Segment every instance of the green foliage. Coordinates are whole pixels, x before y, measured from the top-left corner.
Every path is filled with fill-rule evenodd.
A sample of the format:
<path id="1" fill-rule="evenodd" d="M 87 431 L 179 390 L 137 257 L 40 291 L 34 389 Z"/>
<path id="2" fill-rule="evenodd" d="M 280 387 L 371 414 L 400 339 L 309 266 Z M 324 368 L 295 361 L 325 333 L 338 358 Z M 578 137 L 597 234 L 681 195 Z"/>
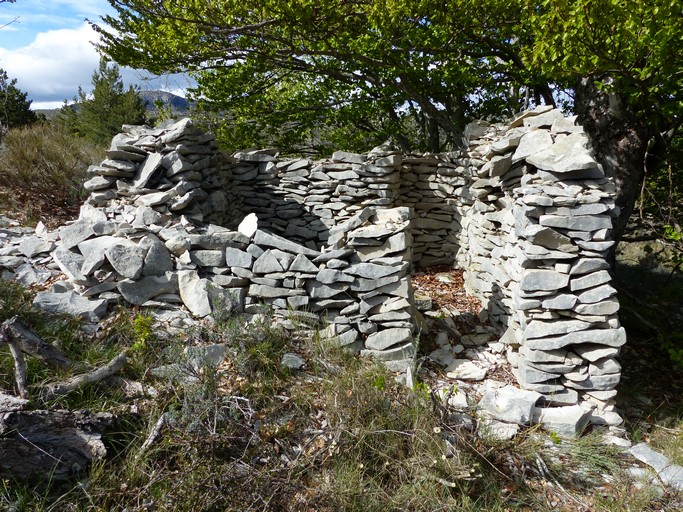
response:
<path id="1" fill-rule="evenodd" d="M 131 348 L 133 351 L 140 352 L 144 351 L 147 347 L 147 345 L 152 335 L 153 318 L 148 315 L 139 314 L 135 316 L 133 322 L 134 342 Z"/>
<path id="2" fill-rule="evenodd" d="M 66 105 L 61 109 L 58 120 L 72 132 L 89 140 L 94 144 L 102 146 L 108 145 L 113 135 L 119 133 L 123 124 L 143 124 L 145 120 L 146 109 L 137 90 L 131 86 L 126 91 L 121 78 L 118 66 L 114 64 L 108 65 L 107 60 L 101 59 L 98 69 L 92 75 L 92 90 L 89 94 L 79 87 L 79 91 L 73 105 Z"/>
<path id="3" fill-rule="evenodd" d="M 27 100 L 27 94 L 16 87 L 17 79 L 10 80 L 6 72 L 0 68 L 0 140 L 2 140 L 4 134 L 10 129 L 24 126 L 36 122 L 38 119 L 36 115 L 30 108 L 32 100 Z"/>
<path id="4" fill-rule="evenodd" d="M 101 160 L 105 153 L 87 141 L 73 135 L 59 125 L 40 123 L 25 127 L 13 129 L 4 138 L 2 151 L 0 155 L 0 187 L 4 188 L 2 198 L 7 206 L 24 211 L 29 217 L 70 215 L 77 211 L 84 198 L 82 184 L 85 179 L 88 166 Z"/>

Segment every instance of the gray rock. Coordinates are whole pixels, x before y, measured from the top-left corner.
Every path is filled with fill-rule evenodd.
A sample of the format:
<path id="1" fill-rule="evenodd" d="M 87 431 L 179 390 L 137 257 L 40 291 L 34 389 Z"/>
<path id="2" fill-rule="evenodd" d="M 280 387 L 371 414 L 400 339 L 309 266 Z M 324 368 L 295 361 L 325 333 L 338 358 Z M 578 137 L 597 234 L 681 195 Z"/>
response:
<path id="1" fill-rule="evenodd" d="M 146 187 L 151 178 L 160 166 L 162 159 L 162 155 L 159 153 L 150 153 L 139 168 L 131 186 L 138 189 Z"/>
<path id="2" fill-rule="evenodd" d="M 87 284 L 88 280 L 81 272 L 81 268 L 85 259 L 82 255 L 58 246 L 56 250 L 52 253 L 52 257 L 59 267 L 62 272 L 66 275 L 68 279 L 78 284 Z"/>
<path id="3" fill-rule="evenodd" d="M 600 302 L 610 298 L 616 294 L 616 290 L 611 286 L 607 284 L 604 284 L 599 286 L 585 291 L 577 295 L 579 303 L 588 304 Z"/>
<path id="4" fill-rule="evenodd" d="M 190 258 L 192 262 L 201 267 L 221 267 L 226 265 L 226 259 L 225 252 L 221 250 L 196 250 L 190 251 Z"/>
<path id="5" fill-rule="evenodd" d="M 521 425 L 529 424 L 532 419 L 535 406 L 538 401 L 541 397 L 540 393 L 532 391 L 518 389 L 509 385 L 504 387 L 487 391 L 484 395 L 479 403 L 479 409 L 486 414 L 498 420 Z"/>
<path id="6" fill-rule="evenodd" d="M 225 259 L 227 264 L 231 267 L 251 268 L 253 259 L 253 256 L 245 251 L 235 248 L 228 247 L 225 251 Z"/>
<path id="7" fill-rule="evenodd" d="M 561 336 L 540 336 L 539 339 L 526 339 L 525 344 L 529 349 L 540 350 L 553 350 L 562 348 L 571 345 L 577 345 L 576 349 L 583 349 L 582 344 L 598 344 L 604 347 L 612 347 L 616 348 L 622 346 L 626 341 L 626 336 L 624 328 L 610 329 L 601 329 L 587 328 L 586 330 L 569 332 Z M 550 322 L 538 322 L 540 323 L 550 324 Z"/>
<path id="8" fill-rule="evenodd" d="M 453 379 L 472 381 L 481 381 L 486 377 L 487 371 L 486 369 L 479 366 L 467 359 L 455 359 L 449 366 L 445 368 L 446 376 Z"/>
<path id="9" fill-rule="evenodd" d="M 591 323 L 578 320 L 557 320 L 551 321 L 531 320 L 524 331 L 524 340 L 530 340 L 534 338 L 539 338 L 571 333 L 588 329 L 592 327 Z M 558 346 L 549 347 L 549 349 L 562 348 Z M 597 334 L 593 332 L 594 337 Z"/>
<path id="10" fill-rule="evenodd" d="M 604 270 L 600 270 L 578 277 L 573 277 L 570 282 L 570 289 L 573 291 L 577 291 L 601 285 L 610 281 L 611 277 L 608 271 Z"/>
<path id="11" fill-rule="evenodd" d="M 319 270 L 316 276 L 316 280 L 323 284 L 344 283 L 351 283 L 354 281 L 354 277 L 347 274 L 338 270 L 334 270 L 326 268 Z"/>
<path id="12" fill-rule="evenodd" d="M 606 215 L 595 216 L 578 215 L 574 216 L 540 215 L 539 222 L 541 226 L 560 228 L 582 231 L 595 231 L 601 229 L 612 229 L 612 222 L 610 217 Z"/>
<path id="13" fill-rule="evenodd" d="M 571 406 L 544 408 L 534 408 L 533 419 L 534 423 L 541 423 L 546 430 L 556 433 L 561 436 L 572 437 L 581 434 L 588 424 L 592 410 L 578 405 L 569 405 Z"/>
<path id="14" fill-rule="evenodd" d="M 20 243 L 18 247 L 20 253 L 29 258 L 31 258 L 40 254 L 50 252 L 54 247 L 54 243 L 34 235 L 33 237 L 24 238 Z"/>
<path id="15" fill-rule="evenodd" d="M 366 159 L 364 155 L 353 153 L 341 151 L 335 151 L 332 156 L 332 160 L 336 162 L 354 163 L 359 164 L 365 163 Z"/>
<path id="16" fill-rule="evenodd" d="M 285 270 L 280 263 L 276 257 L 272 254 L 271 250 L 267 250 L 253 263 L 252 271 L 257 274 L 268 274 L 282 272 Z"/>
<path id="17" fill-rule="evenodd" d="M 393 328 L 391 329 L 386 329 L 369 335 L 365 343 L 365 348 L 373 350 L 384 350 L 398 344 L 404 344 L 412 341 L 412 333 L 410 329 L 402 328 Z"/>
<path id="18" fill-rule="evenodd" d="M 91 322 L 97 322 L 101 320 L 106 313 L 108 301 L 103 299 L 97 300 L 91 300 L 81 296 L 72 290 L 61 293 L 56 293 L 48 291 L 38 293 L 33 302 L 33 306 L 47 313 L 57 315 L 61 314 L 70 315 L 83 318 Z"/>
<path id="19" fill-rule="evenodd" d="M 372 263 L 359 263 L 348 266 L 344 271 L 347 274 L 368 279 L 378 279 L 396 273 L 405 269 L 405 267 L 385 266 Z"/>
<path id="20" fill-rule="evenodd" d="M 145 250 L 135 244 L 131 245 L 126 245 L 120 244 L 107 248 L 104 253 L 107 259 L 117 273 L 124 277 L 132 279 L 136 279 L 141 275 L 144 264 Z"/>
<path id="21" fill-rule="evenodd" d="M 512 157 L 512 163 L 523 160 L 532 155 L 543 151 L 552 146 L 553 140 L 551 136 L 548 132 L 541 130 L 536 130 L 523 135 L 515 152 Z"/>
<path id="22" fill-rule="evenodd" d="M 130 280 L 125 280 L 118 283 L 117 288 L 125 300 L 135 305 L 141 305 L 154 297 L 163 294 L 178 292 L 178 283 L 174 275 L 172 279 L 168 276 L 152 276 L 144 277 L 136 281 Z"/>
<path id="23" fill-rule="evenodd" d="M 316 257 L 320 255 L 320 252 L 301 245 L 276 235 L 257 230 L 254 235 L 254 243 L 263 246 L 270 247 L 294 254 L 302 254 L 306 256 Z"/>
<path id="24" fill-rule="evenodd" d="M 569 275 L 559 273 L 552 270 L 526 270 L 523 276 L 520 285 L 521 289 L 527 291 L 549 291 L 563 289 L 569 282 Z"/>
<path id="25" fill-rule="evenodd" d="M 415 353 L 415 349 L 412 342 L 408 342 L 403 345 L 393 346 L 385 350 L 377 350 L 365 349 L 360 352 L 361 356 L 371 358 L 382 361 L 395 361 L 408 359 L 413 357 Z"/>
<path id="26" fill-rule="evenodd" d="M 294 370 L 298 370 L 302 369 L 305 365 L 305 360 L 298 355 L 293 353 L 285 353 L 282 357 L 280 362 L 281 366 L 290 369 Z"/>
<path id="27" fill-rule="evenodd" d="M 641 442 L 631 447 L 628 451 L 631 455 L 641 462 L 655 469 L 658 473 L 662 471 L 670 465 L 670 462 L 668 458 L 660 453 L 652 449 L 647 443 Z"/>
<path id="28" fill-rule="evenodd" d="M 142 276 L 161 276 L 170 271 L 174 268 L 173 260 L 165 244 L 157 238 L 152 236 L 149 236 L 142 239 L 139 243 L 140 248 L 146 251 L 143 264 Z"/>
<path id="29" fill-rule="evenodd" d="M 211 285 L 208 280 L 200 278 L 196 271 L 183 270 L 178 272 L 178 282 L 180 295 L 183 302 L 188 309 L 194 316 L 202 318 L 211 314 L 211 299 L 209 291 Z"/>

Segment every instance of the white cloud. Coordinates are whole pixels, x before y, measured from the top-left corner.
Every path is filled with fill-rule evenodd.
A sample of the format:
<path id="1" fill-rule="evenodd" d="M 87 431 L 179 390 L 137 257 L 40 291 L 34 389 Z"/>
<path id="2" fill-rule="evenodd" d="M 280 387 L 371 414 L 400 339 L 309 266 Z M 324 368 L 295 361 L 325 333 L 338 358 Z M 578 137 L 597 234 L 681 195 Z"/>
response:
<path id="1" fill-rule="evenodd" d="M 29 98 L 36 102 L 55 101 L 74 98 L 79 85 L 87 86 L 90 82 L 93 70 L 97 68 L 100 58 L 91 42 L 97 40 L 97 34 L 84 22 L 79 28 L 52 30 L 37 34 L 33 42 L 26 46 L 13 50 L 0 49 L 0 64 L 7 72 L 10 77 L 17 79 L 19 88 L 29 93 Z"/>

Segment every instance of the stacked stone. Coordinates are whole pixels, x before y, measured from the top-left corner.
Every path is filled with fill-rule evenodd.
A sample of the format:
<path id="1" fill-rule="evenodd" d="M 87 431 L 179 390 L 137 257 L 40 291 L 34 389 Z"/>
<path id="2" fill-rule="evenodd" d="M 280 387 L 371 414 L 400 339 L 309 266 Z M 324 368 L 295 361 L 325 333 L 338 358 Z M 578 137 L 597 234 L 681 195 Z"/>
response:
<path id="1" fill-rule="evenodd" d="M 313 162 L 307 159 L 279 160 L 273 151 L 240 152 L 233 155 L 234 162 L 231 168 L 236 191 L 243 197 L 246 211 L 257 214 L 261 226 L 273 232 L 304 244 L 310 248 L 319 248 L 327 241 L 331 228 L 348 219 L 367 207 L 393 207 L 398 191 L 400 157 L 389 150 L 378 148 L 366 155 L 338 151 L 334 153 L 331 161 Z"/>
<path id="2" fill-rule="evenodd" d="M 593 422 L 618 422 L 612 403 L 621 368 L 615 358 L 626 338 L 617 318 L 618 305 L 608 269 L 607 252 L 614 243 L 610 239 L 615 189 L 593 157 L 582 128 L 556 110 L 541 106 L 518 117 L 508 128 L 481 127 L 470 147 L 471 157 L 485 161 L 469 169 L 473 179 L 470 191 L 474 199 L 470 204 L 463 204 L 463 226 L 459 264 L 467 270 L 466 282 L 470 290 L 486 300 L 493 321 L 506 328 L 502 341 L 509 344 L 508 355 L 519 383 L 527 389 L 542 393 L 548 403 L 559 404 L 584 403 L 597 408 L 592 417 Z"/>
<path id="3" fill-rule="evenodd" d="M 228 163 L 224 155 L 218 152 L 218 143 L 213 135 L 205 133 L 193 125 L 188 118 L 155 130 L 144 126 L 124 126 L 124 131 L 113 139 L 105 160 L 100 165 L 92 166 L 88 169 L 89 180 L 83 185 L 90 194 L 87 204 L 106 209 L 111 218 L 133 211 L 134 207 L 148 207 L 162 214 L 182 215 L 196 224 L 213 223 L 226 226 L 242 216 L 230 184 L 231 180 Z"/>
<path id="4" fill-rule="evenodd" d="M 410 156 L 403 158 L 400 181 L 401 185 L 398 205 L 411 207 L 414 211 L 413 230 L 414 243 L 413 248 L 413 260 L 416 265 L 427 266 L 443 264 L 452 264 L 459 249 L 458 235 L 461 229 L 461 220 L 459 207 L 463 196 L 468 197 L 467 187 L 468 181 L 465 166 L 468 160 L 459 154 L 443 154 L 439 155 Z"/>

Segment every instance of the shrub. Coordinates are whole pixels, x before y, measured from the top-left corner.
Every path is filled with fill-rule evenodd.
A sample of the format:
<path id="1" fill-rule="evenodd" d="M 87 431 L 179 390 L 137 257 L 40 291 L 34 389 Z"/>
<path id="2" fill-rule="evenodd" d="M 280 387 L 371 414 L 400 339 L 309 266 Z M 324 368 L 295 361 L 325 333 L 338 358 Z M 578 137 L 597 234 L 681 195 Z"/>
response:
<path id="1" fill-rule="evenodd" d="M 0 187 L 4 188 L 3 197 L 4 206 L 20 211 L 28 217 L 46 219 L 69 216 L 76 212 L 85 195 L 82 186 L 89 165 L 101 161 L 104 156 L 104 150 L 81 138 L 71 135 L 68 131 L 54 124 L 41 123 L 30 126 L 10 130 L 3 140 L 3 144 L 0 150 Z"/>

